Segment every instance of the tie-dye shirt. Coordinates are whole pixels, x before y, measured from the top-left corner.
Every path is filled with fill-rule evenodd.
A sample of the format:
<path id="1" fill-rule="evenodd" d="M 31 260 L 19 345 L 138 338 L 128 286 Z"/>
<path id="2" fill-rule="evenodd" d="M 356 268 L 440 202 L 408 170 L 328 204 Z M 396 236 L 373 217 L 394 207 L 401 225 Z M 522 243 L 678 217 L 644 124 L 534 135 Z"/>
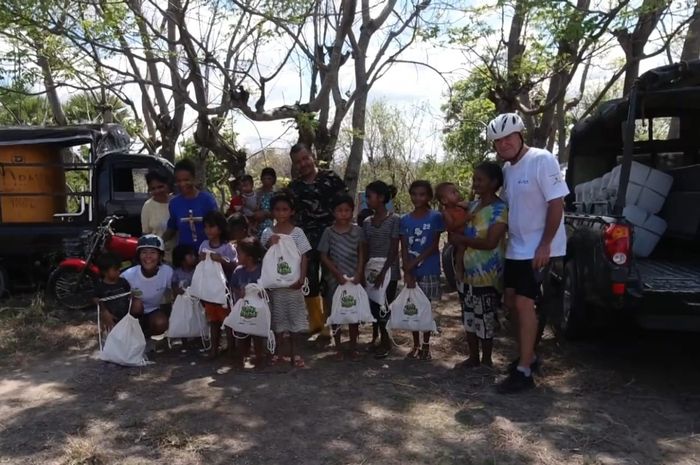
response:
<path id="1" fill-rule="evenodd" d="M 505 258 L 505 237 L 494 250 L 479 250 L 471 248 L 467 248 L 464 255 L 464 265 L 465 273 L 464 280 L 465 284 L 475 287 L 494 287 L 501 293 L 503 289 L 502 275 Z M 487 238 L 489 227 L 499 223 L 507 224 L 508 218 L 508 212 L 506 203 L 500 199 L 479 210 L 479 201 L 472 202 L 470 209 L 473 215 L 473 220 L 465 226 L 464 235 L 469 238 L 478 238 L 483 239 Z"/>

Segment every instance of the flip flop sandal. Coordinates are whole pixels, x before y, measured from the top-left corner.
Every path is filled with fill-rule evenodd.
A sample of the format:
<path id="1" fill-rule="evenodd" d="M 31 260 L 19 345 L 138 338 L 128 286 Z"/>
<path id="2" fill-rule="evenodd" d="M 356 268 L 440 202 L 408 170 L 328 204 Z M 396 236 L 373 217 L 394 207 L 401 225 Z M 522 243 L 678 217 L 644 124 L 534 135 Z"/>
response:
<path id="1" fill-rule="evenodd" d="M 418 357 L 420 350 L 418 347 L 413 347 L 409 353 L 407 354 L 405 358 L 408 359 L 415 359 Z"/>
<path id="2" fill-rule="evenodd" d="M 304 360 L 300 357 L 295 357 L 293 362 L 293 366 L 296 368 L 306 368 Z"/>
<path id="3" fill-rule="evenodd" d="M 419 359 L 422 360 L 432 360 L 432 356 L 430 352 L 430 348 L 428 347 L 426 348 L 421 348 L 419 354 Z"/>

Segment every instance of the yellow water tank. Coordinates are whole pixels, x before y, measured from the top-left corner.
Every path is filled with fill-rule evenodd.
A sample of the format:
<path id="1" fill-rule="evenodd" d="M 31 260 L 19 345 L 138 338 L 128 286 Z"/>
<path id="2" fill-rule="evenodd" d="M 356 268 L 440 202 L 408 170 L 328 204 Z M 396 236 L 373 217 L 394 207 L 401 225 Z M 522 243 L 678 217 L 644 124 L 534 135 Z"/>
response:
<path id="1" fill-rule="evenodd" d="M 40 222 L 45 223 L 54 221 L 54 214 L 65 212 L 66 200 L 65 194 L 66 190 L 65 172 L 62 163 L 61 153 L 58 147 L 46 144 L 20 145 L 0 146 L 0 223 L 29 223 Z M 5 195 L 3 194 L 24 194 L 28 195 Z"/>

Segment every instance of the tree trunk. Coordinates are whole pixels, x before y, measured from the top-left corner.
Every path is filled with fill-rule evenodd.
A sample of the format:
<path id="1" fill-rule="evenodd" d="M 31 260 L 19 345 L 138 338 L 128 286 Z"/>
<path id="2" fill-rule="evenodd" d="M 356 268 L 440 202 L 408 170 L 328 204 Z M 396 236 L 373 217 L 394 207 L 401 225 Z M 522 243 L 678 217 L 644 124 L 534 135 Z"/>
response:
<path id="1" fill-rule="evenodd" d="M 38 53 L 37 54 L 37 63 L 41 70 L 45 89 L 48 102 L 52 112 L 53 118 L 56 124 L 60 126 L 64 126 L 68 124 L 67 118 L 63 110 L 56 88 L 55 82 L 53 78 L 51 67 L 47 57 L 40 52 L 42 46 L 37 46 Z"/>
<path id="2" fill-rule="evenodd" d="M 625 30 L 613 31 L 625 53 L 626 60 L 628 67 L 625 73 L 625 78 L 623 88 L 623 95 L 627 95 L 639 74 L 639 65 L 640 61 L 644 56 L 644 49 L 652 33 L 666 10 L 671 4 L 671 0 L 644 0 L 640 8 L 637 23 L 632 33 Z"/>
<path id="3" fill-rule="evenodd" d="M 686 36 L 684 40 L 682 51 L 680 57 L 681 61 L 685 61 L 700 58 L 700 0 L 696 2 L 693 14 L 693 18 L 690 22 Z M 680 122 L 678 118 L 672 118 L 667 139 L 675 139 L 679 137 L 680 126 Z"/>
<path id="4" fill-rule="evenodd" d="M 352 120 L 353 134 L 351 148 L 347 163 L 344 179 L 350 195 L 355 196 L 358 184 L 363 155 L 365 131 L 366 108 L 368 93 L 365 83 L 362 89 L 357 89 L 358 94 L 353 107 Z"/>

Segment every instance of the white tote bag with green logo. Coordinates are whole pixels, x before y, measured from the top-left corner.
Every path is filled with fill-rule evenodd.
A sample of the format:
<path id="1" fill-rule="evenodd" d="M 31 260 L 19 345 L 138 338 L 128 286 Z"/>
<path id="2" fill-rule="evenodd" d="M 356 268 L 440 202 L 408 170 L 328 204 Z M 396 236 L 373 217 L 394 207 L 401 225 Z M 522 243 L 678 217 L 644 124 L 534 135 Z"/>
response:
<path id="1" fill-rule="evenodd" d="M 391 278 L 391 269 L 387 270 L 383 281 L 378 288 L 375 285 L 375 280 L 383 268 L 386 262 L 386 258 L 373 257 L 369 259 L 365 267 L 365 275 L 366 285 L 365 289 L 370 300 L 382 306 L 386 306 L 386 291 L 389 285 Z"/>
<path id="2" fill-rule="evenodd" d="M 271 246 L 266 253 L 262 262 L 261 276 L 258 282 L 263 288 L 287 288 L 298 282 L 300 278 L 301 268 L 301 255 L 292 237 L 288 235 L 279 235 L 279 242 Z"/>
<path id="3" fill-rule="evenodd" d="M 333 296 L 331 314 L 327 321 L 327 325 L 335 325 L 354 324 L 370 322 L 377 322 L 371 313 L 368 296 L 365 290 L 361 285 L 350 282 L 338 286 Z"/>
<path id="4" fill-rule="evenodd" d="M 244 296 L 235 303 L 231 312 L 224 320 L 223 325 L 232 328 L 235 332 L 254 336 L 258 336 L 266 338 L 270 337 L 275 338 L 271 333 L 271 316 L 269 307 L 267 294 L 264 289 L 257 284 L 251 283 L 246 286 Z"/>
<path id="5" fill-rule="evenodd" d="M 431 303 L 420 288 L 417 286 L 411 289 L 404 287 L 403 289 L 389 307 L 391 314 L 389 321 L 387 323 L 387 329 L 427 332 L 432 332 L 437 330 L 435 322 L 432 315 Z"/>

